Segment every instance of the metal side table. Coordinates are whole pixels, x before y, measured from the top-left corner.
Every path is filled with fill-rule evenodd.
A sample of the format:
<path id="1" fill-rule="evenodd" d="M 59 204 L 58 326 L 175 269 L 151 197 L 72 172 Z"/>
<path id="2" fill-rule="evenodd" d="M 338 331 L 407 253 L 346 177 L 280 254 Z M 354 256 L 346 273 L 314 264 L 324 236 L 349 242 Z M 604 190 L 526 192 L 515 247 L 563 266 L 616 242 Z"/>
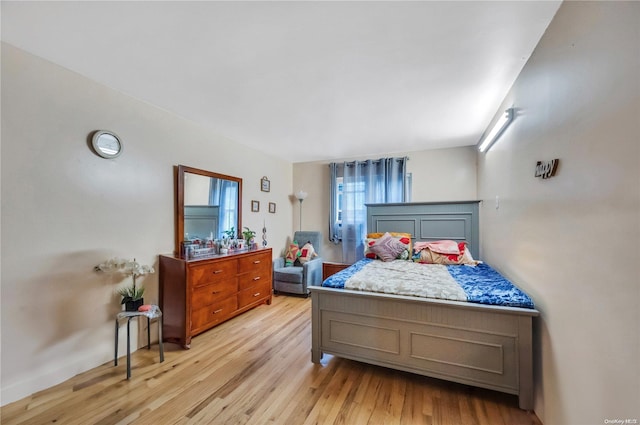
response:
<path id="1" fill-rule="evenodd" d="M 131 375 L 131 358 L 130 335 L 130 322 L 133 317 L 147 317 L 147 348 L 150 349 L 150 325 L 151 321 L 157 319 L 158 321 L 159 348 L 160 358 L 160 362 L 164 361 L 162 330 L 162 313 L 159 307 L 154 305 L 147 311 L 123 311 L 118 313 L 115 320 L 115 347 L 114 366 L 117 366 L 118 362 L 118 345 L 119 323 L 121 319 L 127 319 L 127 379 L 130 379 Z"/>

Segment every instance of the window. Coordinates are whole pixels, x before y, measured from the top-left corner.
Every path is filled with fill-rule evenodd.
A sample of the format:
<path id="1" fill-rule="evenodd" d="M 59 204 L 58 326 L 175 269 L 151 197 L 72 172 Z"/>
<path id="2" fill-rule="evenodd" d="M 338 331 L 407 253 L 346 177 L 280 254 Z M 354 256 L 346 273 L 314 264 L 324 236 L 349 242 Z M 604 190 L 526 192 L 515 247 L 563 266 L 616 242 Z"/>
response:
<path id="1" fill-rule="evenodd" d="M 366 203 L 404 202 L 410 200 L 411 186 L 411 175 L 406 173 L 406 158 L 383 158 L 378 160 L 347 162 L 341 164 L 335 163 L 330 164 L 331 171 L 330 220 L 330 239 L 335 243 L 343 242 L 343 261 L 347 262 L 358 259 L 358 252 L 366 231 Z"/>

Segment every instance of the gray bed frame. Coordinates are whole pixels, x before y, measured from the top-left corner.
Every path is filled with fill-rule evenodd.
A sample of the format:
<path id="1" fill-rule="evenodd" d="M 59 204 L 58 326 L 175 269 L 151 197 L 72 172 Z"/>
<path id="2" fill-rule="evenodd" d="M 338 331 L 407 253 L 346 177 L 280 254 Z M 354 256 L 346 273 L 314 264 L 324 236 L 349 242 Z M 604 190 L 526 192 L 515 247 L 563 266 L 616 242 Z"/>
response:
<path id="1" fill-rule="evenodd" d="M 516 395 L 521 409 L 533 410 L 532 333 L 532 319 L 540 314 L 536 309 L 516 308 L 329 288 L 315 286 L 310 288 L 312 299 L 312 362 L 319 363 L 324 353 L 368 363 Z M 466 240 L 474 258 L 480 259 L 478 223 L 479 201 L 440 203 L 374 204 L 367 205 L 367 232 L 406 232 L 414 235 L 414 242 L 443 239 Z"/>

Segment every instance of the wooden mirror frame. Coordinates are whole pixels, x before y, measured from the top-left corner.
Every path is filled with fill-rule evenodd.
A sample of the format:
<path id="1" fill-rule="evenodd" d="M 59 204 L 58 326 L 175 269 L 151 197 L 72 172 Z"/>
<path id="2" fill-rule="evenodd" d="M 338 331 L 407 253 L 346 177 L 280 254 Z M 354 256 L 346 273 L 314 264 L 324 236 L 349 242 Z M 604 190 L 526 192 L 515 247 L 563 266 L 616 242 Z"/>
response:
<path id="1" fill-rule="evenodd" d="M 181 245 L 184 233 L 184 193 L 185 173 L 190 173 L 215 178 L 238 182 L 237 230 L 236 228 L 238 238 L 242 229 L 242 178 L 235 177 L 195 168 L 182 165 L 178 165 L 175 169 L 176 193 L 176 219 L 175 250 L 174 255 L 180 258 L 181 250 Z"/>

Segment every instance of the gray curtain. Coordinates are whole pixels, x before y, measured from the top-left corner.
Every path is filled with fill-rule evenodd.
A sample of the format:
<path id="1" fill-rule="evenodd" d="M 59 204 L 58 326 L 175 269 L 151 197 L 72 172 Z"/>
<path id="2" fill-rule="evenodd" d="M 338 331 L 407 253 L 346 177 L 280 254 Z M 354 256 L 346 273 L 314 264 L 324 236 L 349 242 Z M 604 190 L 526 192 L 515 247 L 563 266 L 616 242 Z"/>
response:
<path id="1" fill-rule="evenodd" d="M 339 239 L 341 229 L 341 236 L 343 252 L 343 262 L 351 264 L 362 258 L 364 251 L 364 241 L 367 232 L 366 225 L 366 203 L 386 203 L 405 202 L 405 189 L 406 163 L 409 158 L 403 158 L 382 158 L 378 160 L 369 160 L 330 164 L 332 180 L 331 188 L 332 216 L 330 221 L 332 240 Z M 336 183 L 342 173 L 341 221 L 342 227 L 338 228 L 335 214 L 337 204 L 340 200 L 337 195 L 338 189 Z"/>

